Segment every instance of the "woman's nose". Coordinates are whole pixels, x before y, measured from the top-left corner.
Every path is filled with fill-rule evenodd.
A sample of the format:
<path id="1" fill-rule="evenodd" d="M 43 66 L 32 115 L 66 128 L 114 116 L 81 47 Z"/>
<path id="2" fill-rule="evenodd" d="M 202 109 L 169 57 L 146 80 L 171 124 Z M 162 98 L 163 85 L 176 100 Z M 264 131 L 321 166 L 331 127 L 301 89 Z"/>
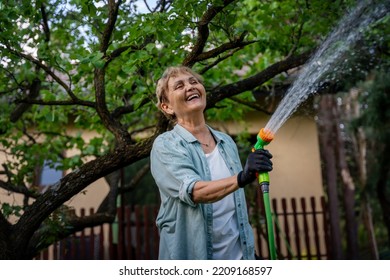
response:
<path id="1" fill-rule="evenodd" d="M 188 91 L 195 89 L 194 85 L 188 82 L 188 83 L 185 84 L 185 88 L 187 92 Z"/>

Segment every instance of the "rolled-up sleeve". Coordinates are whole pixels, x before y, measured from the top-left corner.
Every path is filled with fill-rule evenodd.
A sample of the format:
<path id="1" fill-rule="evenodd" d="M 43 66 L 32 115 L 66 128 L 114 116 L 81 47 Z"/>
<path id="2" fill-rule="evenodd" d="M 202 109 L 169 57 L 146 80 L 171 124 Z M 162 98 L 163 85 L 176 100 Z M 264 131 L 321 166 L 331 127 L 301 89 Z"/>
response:
<path id="1" fill-rule="evenodd" d="M 160 135 L 154 142 L 151 152 L 151 172 L 160 190 L 161 194 L 168 197 L 177 198 L 189 205 L 193 206 L 197 205 L 192 201 L 192 191 L 196 182 L 201 180 L 201 177 L 195 167 L 189 150 L 182 145 L 180 145 L 180 141 L 173 139 L 168 139 L 172 137 L 172 135 Z"/>

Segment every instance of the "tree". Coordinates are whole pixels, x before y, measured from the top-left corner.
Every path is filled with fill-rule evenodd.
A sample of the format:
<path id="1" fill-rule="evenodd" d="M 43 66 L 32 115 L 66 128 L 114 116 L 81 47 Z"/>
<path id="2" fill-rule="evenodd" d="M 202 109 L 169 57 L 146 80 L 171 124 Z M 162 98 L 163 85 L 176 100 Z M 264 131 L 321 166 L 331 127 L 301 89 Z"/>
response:
<path id="1" fill-rule="evenodd" d="M 86 227 L 114 221 L 115 215 L 115 201 L 120 189 L 114 172 L 148 156 L 153 141 L 157 135 L 168 129 L 170 123 L 154 109 L 154 84 L 166 66 L 180 64 L 192 67 L 205 77 L 208 94 L 208 118 L 240 119 L 249 104 L 258 109 L 265 109 L 255 103 L 251 91 L 257 89 L 267 91 L 270 85 L 278 86 L 290 70 L 304 64 L 314 49 L 351 1 L 340 1 L 336 4 L 325 1 L 266 1 L 248 0 L 240 1 L 226 0 L 204 1 L 183 0 L 137 1 L 56 0 L 16 1 L 8 0 L 0 4 L 0 85 L 1 113 L 0 118 L 2 154 L 9 160 L 2 165 L 0 187 L 11 192 L 24 194 L 24 205 L 3 206 L 0 215 L 0 259 L 30 259 L 54 241 Z M 66 212 L 63 204 L 96 180 L 104 177 L 110 183 L 110 191 L 104 203 L 95 214 L 81 218 Z M 40 192 L 36 186 L 34 169 L 45 164 L 69 172 L 45 192 Z M 70 123 L 77 129 L 96 131 L 100 136 L 86 143 L 80 135 L 71 135 L 66 128 Z M 80 151 L 74 157 L 63 157 L 63 151 L 72 149 Z M 19 214 L 17 222 L 12 223 L 7 219 L 9 214 Z M 150 132 L 146 138 L 139 138 L 137 132 Z M 138 4 L 144 4 L 148 10 L 140 11 Z"/>
<path id="2" fill-rule="evenodd" d="M 390 172 L 389 155 L 389 122 L 388 118 L 390 113 L 389 106 L 389 93 L 390 87 L 389 78 L 389 66 L 388 61 L 373 74 L 373 78 L 360 84 L 359 90 L 355 90 L 354 95 L 355 101 L 358 101 L 348 118 L 352 118 L 349 131 L 353 138 L 353 146 L 357 157 L 363 157 L 362 153 L 366 154 L 365 166 L 358 169 L 363 171 L 360 175 L 362 210 L 363 219 L 367 219 L 368 212 L 378 213 L 376 221 L 377 223 L 382 220 L 386 233 L 377 232 L 378 239 L 382 239 L 380 248 L 390 248 L 390 221 L 389 217 L 390 207 L 390 193 L 389 176 Z M 379 203 L 376 207 L 372 197 L 376 197 Z M 370 253 L 374 255 L 375 251 Z"/>

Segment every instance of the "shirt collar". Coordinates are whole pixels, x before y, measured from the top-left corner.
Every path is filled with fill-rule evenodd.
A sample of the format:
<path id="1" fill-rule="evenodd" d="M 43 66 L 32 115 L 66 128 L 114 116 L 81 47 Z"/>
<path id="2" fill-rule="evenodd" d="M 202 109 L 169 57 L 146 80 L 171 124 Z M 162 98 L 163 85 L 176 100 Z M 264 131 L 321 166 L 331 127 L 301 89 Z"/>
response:
<path id="1" fill-rule="evenodd" d="M 190 132 L 180 125 L 178 124 L 177 123 L 174 127 L 174 131 L 180 135 L 183 139 L 189 143 L 195 142 L 199 142 L 198 141 Z M 218 136 L 218 132 L 210 127 L 211 126 L 206 125 L 212 134 L 217 143 L 224 141 L 219 137 Z"/>

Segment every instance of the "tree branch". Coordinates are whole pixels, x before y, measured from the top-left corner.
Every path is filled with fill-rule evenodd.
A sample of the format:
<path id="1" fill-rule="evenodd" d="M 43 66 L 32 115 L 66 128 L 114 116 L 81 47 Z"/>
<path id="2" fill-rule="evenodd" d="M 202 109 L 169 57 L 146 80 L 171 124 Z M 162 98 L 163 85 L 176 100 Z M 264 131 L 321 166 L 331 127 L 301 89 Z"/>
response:
<path id="1" fill-rule="evenodd" d="M 96 110 L 103 124 L 115 137 L 119 145 L 126 145 L 131 143 L 131 138 L 128 132 L 124 126 L 111 115 L 107 107 L 105 91 L 105 68 L 96 68 L 94 74 L 94 81 L 96 101 Z"/>
<path id="2" fill-rule="evenodd" d="M 257 41 L 252 41 L 244 42 L 244 39 L 247 33 L 248 32 L 243 32 L 240 36 L 233 41 L 223 44 L 220 46 L 216 48 L 206 52 L 200 54 L 196 57 L 194 58 L 193 63 L 209 59 L 217 56 L 229 50 L 237 49 L 241 49 L 246 46 L 250 44 L 254 43 Z"/>
<path id="3" fill-rule="evenodd" d="M 114 118 L 118 118 L 123 115 L 129 113 L 131 113 L 135 111 L 134 107 L 135 106 L 131 104 L 131 105 L 126 106 L 122 106 L 118 107 L 114 110 L 112 111 L 111 116 Z M 139 106 L 140 107 L 141 107 L 149 102 L 151 100 L 148 98 L 144 98 L 141 102 Z"/>
<path id="4" fill-rule="evenodd" d="M 154 36 L 147 36 L 142 44 L 138 46 L 136 45 L 131 45 L 120 47 L 116 49 L 110 54 L 105 57 L 106 63 L 106 65 L 113 60 L 118 57 L 123 53 L 129 50 L 129 49 L 132 51 L 138 51 L 144 49 L 146 45 L 153 42 Z"/>
<path id="5" fill-rule="evenodd" d="M 202 68 L 203 69 L 199 71 L 199 74 L 203 75 L 205 73 L 209 70 L 211 69 L 218 64 L 223 61 L 234 55 L 236 52 L 240 50 L 240 48 L 236 48 L 238 49 L 232 50 L 228 53 L 223 56 L 218 57 L 217 59 L 210 64 Z"/>
<path id="6" fill-rule="evenodd" d="M 20 102 L 11 113 L 10 118 L 10 122 L 15 122 L 25 113 L 23 112 L 27 111 L 31 106 L 32 105 L 26 102 Z M 27 98 L 33 100 L 39 96 L 39 93 L 41 89 L 41 80 L 37 78 L 35 79 L 34 79 L 30 85 L 29 84 Z M 27 91 L 27 89 L 24 90 Z"/>
<path id="7" fill-rule="evenodd" d="M 204 13 L 202 17 L 198 23 L 198 34 L 197 39 L 194 46 L 191 51 L 183 61 L 183 65 L 191 67 L 195 63 L 197 58 L 203 51 L 207 41 L 209 34 L 209 30 L 208 25 L 218 13 L 222 11 L 226 6 L 235 1 L 236 0 L 224 0 L 223 5 L 219 6 L 213 6 L 215 5 L 210 6 L 208 10 Z"/>
<path id="8" fill-rule="evenodd" d="M 57 230 L 55 238 L 56 240 L 60 240 L 69 236 L 79 231 L 89 227 L 98 226 L 107 223 L 112 223 L 115 219 L 115 214 L 103 213 L 96 213 L 87 216 L 79 217 L 73 214 L 67 216 L 69 218 L 63 221 L 62 222 L 64 226 L 61 230 Z M 44 226 L 37 230 L 31 238 L 29 243 L 25 254 L 27 258 L 32 258 L 41 250 L 47 247 L 53 243 L 52 240 L 45 238 L 46 235 L 52 237 L 53 233 L 53 229 L 49 226 Z"/>
<path id="9" fill-rule="evenodd" d="M 297 67 L 303 64 L 310 58 L 311 52 L 305 52 L 305 53 L 287 58 L 272 65 L 257 74 L 250 77 L 228 85 L 213 89 L 207 96 L 207 108 L 213 107 L 216 103 L 225 98 L 231 97 L 243 92 L 254 89 L 277 75 L 292 68 Z"/>
<path id="10" fill-rule="evenodd" d="M 132 178 L 129 183 L 125 184 L 124 186 L 119 189 L 120 194 L 122 194 L 128 192 L 132 190 L 138 185 L 141 180 L 150 169 L 150 164 L 149 162 L 145 164 L 144 164 Z"/>
<path id="11" fill-rule="evenodd" d="M 119 184 L 121 180 L 121 171 L 117 170 L 105 176 L 105 179 L 108 184 L 110 189 L 108 194 L 107 195 L 103 200 L 97 210 L 97 213 L 109 213 L 115 215 L 117 207 L 117 200 Z"/>
<path id="12" fill-rule="evenodd" d="M 155 9 L 157 11 L 158 9 L 160 13 L 164 12 L 168 10 L 172 4 L 173 0 L 160 0 L 156 3 L 158 3 Z"/>
<path id="13" fill-rule="evenodd" d="M 24 185 L 13 185 L 8 182 L 6 182 L 2 180 L 0 180 L 0 188 L 1 188 L 14 193 L 18 193 L 23 194 L 28 197 L 32 198 L 36 198 L 40 195 L 35 192 L 30 190 Z"/>
<path id="14" fill-rule="evenodd" d="M 108 3 L 109 14 L 108 15 L 108 21 L 102 35 L 100 47 L 100 52 L 104 54 L 106 54 L 106 52 L 109 46 L 110 39 L 112 35 L 114 29 L 118 14 L 119 10 L 119 6 L 120 6 L 122 1 L 118 0 L 115 4 L 115 0 L 109 0 Z"/>
<path id="15" fill-rule="evenodd" d="M 46 13 L 45 5 L 43 2 L 40 7 L 42 18 L 42 23 L 43 29 L 45 36 L 45 41 L 48 42 L 50 41 L 50 30 L 48 22 L 47 14 Z"/>
<path id="16" fill-rule="evenodd" d="M 123 126 L 116 119 L 112 117 L 107 107 L 106 99 L 105 84 L 105 69 L 108 65 L 106 62 L 105 67 L 99 68 L 95 68 L 94 75 L 94 82 L 96 101 L 96 110 L 105 127 L 114 135 L 119 145 L 122 145 L 126 143 L 131 143 L 131 137 Z M 100 52 L 104 54 L 104 57 L 107 57 L 106 52 L 108 48 L 110 39 L 112 35 L 114 29 L 118 14 L 121 1 L 122 0 L 118 0 L 116 4 L 114 0 L 108 0 L 109 17 L 105 29 L 102 35 L 100 45 Z M 126 47 L 118 50 L 117 53 L 114 53 L 115 56 L 119 55 L 125 51 Z"/>
<path id="17" fill-rule="evenodd" d="M 11 52 L 9 53 L 11 53 L 17 56 L 25 59 L 31 62 L 36 65 L 42 69 L 51 77 L 62 87 L 63 87 L 70 97 L 73 100 L 79 104 L 89 106 L 91 105 L 91 103 L 80 99 L 76 96 L 68 85 L 60 78 L 46 65 L 37 59 L 36 59 L 30 55 L 19 52 L 9 47 L 6 48 Z"/>
<path id="18" fill-rule="evenodd" d="M 263 112 L 268 115 L 270 115 L 274 112 L 271 112 L 265 109 L 261 106 L 257 105 L 259 104 L 255 102 L 248 102 L 235 97 L 232 97 L 228 99 L 230 99 L 237 103 L 242 104 L 258 111 Z"/>
<path id="19" fill-rule="evenodd" d="M 14 177 L 14 176 L 8 168 L 6 164 L 4 163 L 2 164 L 4 171 L 0 172 L 0 174 L 7 175 L 5 176 L 9 179 L 7 181 L 1 180 L 0 181 L 0 188 L 12 192 L 23 194 L 29 197 L 36 198 L 40 195 L 38 194 L 34 191 L 29 190 L 25 185 L 13 185 L 11 182 L 11 178 Z"/>

